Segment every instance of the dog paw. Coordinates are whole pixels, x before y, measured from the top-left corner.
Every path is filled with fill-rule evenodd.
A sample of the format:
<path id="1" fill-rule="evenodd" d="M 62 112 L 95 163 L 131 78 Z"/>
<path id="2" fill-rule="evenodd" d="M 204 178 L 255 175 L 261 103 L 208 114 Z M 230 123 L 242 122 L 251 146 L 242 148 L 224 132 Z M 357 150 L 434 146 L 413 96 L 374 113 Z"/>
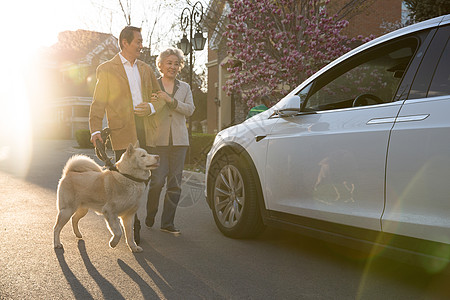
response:
<path id="1" fill-rule="evenodd" d="M 80 234 L 75 233 L 75 234 L 78 239 L 82 239 L 82 235 Z"/>
<path id="2" fill-rule="evenodd" d="M 143 252 L 143 248 L 139 246 L 138 246 L 131 248 L 131 250 L 134 254 L 135 253 Z"/>
<path id="3" fill-rule="evenodd" d="M 120 237 L 112 237 L 109 243 L 109 244 L 111 248 L 115 248 L 117 245 L 120 239 Z"/>

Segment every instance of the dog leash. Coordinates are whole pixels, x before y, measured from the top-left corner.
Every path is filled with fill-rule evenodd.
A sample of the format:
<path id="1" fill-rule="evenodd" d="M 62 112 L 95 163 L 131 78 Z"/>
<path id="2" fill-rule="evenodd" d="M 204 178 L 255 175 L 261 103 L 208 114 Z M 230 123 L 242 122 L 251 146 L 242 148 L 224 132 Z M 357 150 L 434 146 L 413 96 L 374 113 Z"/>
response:
<path id="1" fill-rule="evenodd" d="M 104 162 L 105 162 L 106 167 L 111 170 L 113 169 L 117 170 L 115 166 L 111 161 L 111 158 L 107 155 L 105 150 L 107 141 L 110 137 L 110 129 L 106 127 L 101 132 L 101 138 L 103 142 L 103 143 L 99 140 L 97 138 L 95 148 L 95 152 L 98 158 Z"/>
<path id="2" fill-rule="evenodd" d="M 117 172 L 127 178 L 136 182 L 143 183 L 147 186 L 150 179 L 151 178 L 143 179 L 137 178 L 128 174 L 122 173 L 118 170 L 116 166 L 111 162 L 111 158 L 106 154 L 106 149 L 105 151 L 107 140 L 110 139 L 110 129 L 107 127 L 101 131 L 101 137 L 104 143 L 100 142 L 97 138 L 95 148 L 95 152 L 98 158 L 104 162 L 106 166 L 110 171 L 114 171 Z"/>

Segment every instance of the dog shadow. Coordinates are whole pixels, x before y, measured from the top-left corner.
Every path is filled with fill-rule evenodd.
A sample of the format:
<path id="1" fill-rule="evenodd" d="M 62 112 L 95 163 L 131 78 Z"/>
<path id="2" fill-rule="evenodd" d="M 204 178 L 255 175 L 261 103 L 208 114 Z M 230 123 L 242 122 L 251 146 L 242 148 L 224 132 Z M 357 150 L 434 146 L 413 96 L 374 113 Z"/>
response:
<path id="1" fill-rule="evenodd" d="M 101 275 L 92 263 L 87 253 L 84 240 L 78 240 L 78 247 L 79 251 L 88 273 L 94 280 L 97 284 L 101 291 L 104 299 L 125 299 L 117 289 L 107 280 Z"/>
<path id="2" fill-rule="evenodd" d="M 107 280 L 101 275 L 92 263 L 87 253 L 84 240 L 78 240 L 78 246 L 79 252 L 88 273 L 91 277 L 96 282 L 102 293 L 104 299 L 125 299 L 115 287 Z M 64 253 L 64 249 L 55 249 L 55 253 L 63 273 L 73 292 L 75 299 L 94 299 L 92 295 L 91 295 L 72 271 L 65 260 Z"/>
<path id="3" fill-rule="evenodd" d="M 64 254 L 64 250 L 62 249 L 54 249 L 57 258 L 62 271 L 65 277 L 73 292 L 75 299 L 81 299 L 79 300 L 90 299 L 94 299 L 86 289 L 81 283 L 72 271 L 68 265 L 65 259 Z"/>
<path id="4" fill-rule="evenodd" d="M 185 299 L 189 298 L 208 299 L 224 299 L 213 287 L 176 261 L 167 257 L 153 248 L 148 243 L 144 241 L 146 252 L 132 254 L 139 266 L 144 272 L 137 271 L 135 265 L 131 266 L 122 259 L 117 259 L 117 263 L 120 268 L 139 288 L 142 296 L 146 299 Z M 92 263 L 87 251 L 84 240 L 78 240 L 78 247 L 81 258 L 89 275 L 95 282 L 101 291 L 103 299 L 126 299 L 118 290 L 115 286 L 104 277 L 100 273 Z M 65 259 L 63 248 L 54 250 L 64 275 L 72 290 L 74 299 L 94 299 L 94 297 L 72 271 Z"/>

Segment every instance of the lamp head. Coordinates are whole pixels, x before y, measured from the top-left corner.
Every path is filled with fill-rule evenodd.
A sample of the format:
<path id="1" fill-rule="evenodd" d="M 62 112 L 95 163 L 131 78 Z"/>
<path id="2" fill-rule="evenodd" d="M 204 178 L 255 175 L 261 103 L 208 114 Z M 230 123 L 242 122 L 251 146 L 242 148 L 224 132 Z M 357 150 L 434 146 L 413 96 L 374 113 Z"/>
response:
<path id="1" fill-rule="evenodd" d="M 200 30 L 197 30 L 197 31 L 194 36 L 193 41 L 193 46 L 194 50 L 203 50 L 206 42 L 206 38 L 204 38 L 202 32 L 201 34 Z"/>
<path id="2" fill-rule="evenodd" d="M 181 40 L 178 45 L 178 46 L 182 51 L 184 54 L 185 55 L 189 54 L 191 50 L 191 45 L 188 39 L 187 38 L 186 34 L 183 34 L 183 36 Z"/>

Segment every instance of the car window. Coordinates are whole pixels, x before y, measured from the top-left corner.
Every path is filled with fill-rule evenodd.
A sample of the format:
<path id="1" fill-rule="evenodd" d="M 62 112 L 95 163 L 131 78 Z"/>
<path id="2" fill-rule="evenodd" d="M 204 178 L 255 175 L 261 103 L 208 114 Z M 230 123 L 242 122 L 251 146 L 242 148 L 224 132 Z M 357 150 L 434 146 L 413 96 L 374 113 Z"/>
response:
<path id="1" fill-rule="evenodd" d="M 443 55 L 450 33 L 450 26 L 446 26 L 439 29 L 433 38 L 425 53 L 425 55 L 415 75 L 409 92 L 408 99 L 418 99 L 427 97 L 428 92 L 430 88 L 432 78 L 435 77 L 436 80 L 441 82 L 445 77 L 443 66 L 442 64 L 445 59 Z M 442 56 L 440 64 L 440 75 L 436 74 L 436 67 L 438 64 Z M 432 91 L 429 95 L 430 97 L 433 93 Z M 435 84 L 433 89 L 436 89 Z"/>
<path id="2" fill-rule="evenodd" d="M 296 94 L 300 97 L 301 103 L 305 102 L 305 101 L 307 98 L 307 96 L 311 88 L 312 84 L 313 83 L 310 83 Z"/>
<path id="3" fill-rule="evenodd" d="M 361 95 L 368 95 L 362 105 L 391 102 L 393 99 L 399 84 L 406 69 L 417 48 L 418 43 L 415 38 L 409 38 L 398 42 L 392 43 L 374 50 L 370 50 L 351 58 L 340 66 L 334 68 L 317 81 L 304 107 L 305 110 L 327 110 L 352 107 L 356 98 Z"/>
<path id="4" fill-rule="evenodd" d="M 444 50 L 440 59 L 431 83 L 431 85 L 427 96 L 430 97 L 450 95 L 450 45 L 448 37 L 447 40 L 447 44 Z"/>

